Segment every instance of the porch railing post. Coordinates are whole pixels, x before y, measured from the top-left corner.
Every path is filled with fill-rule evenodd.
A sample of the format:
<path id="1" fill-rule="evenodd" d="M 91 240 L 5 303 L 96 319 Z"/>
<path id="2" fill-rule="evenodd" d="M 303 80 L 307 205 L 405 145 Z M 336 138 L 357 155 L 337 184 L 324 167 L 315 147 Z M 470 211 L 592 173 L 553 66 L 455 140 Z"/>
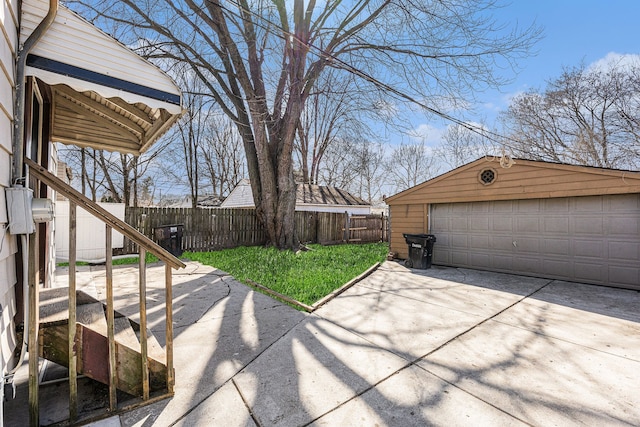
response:
<path id="1" fill-rule="evenodd" d="M 147 325 L 146 296 L 146 250 L 142 247 L 139 248 L 139 291 L 140 323 L 141 366 L 142 381 L 143 393 L 143 399 L 148 400 L 150 396 L 149 371 L 148 352 Z"/>
<path id="2" fill-rule="evenodd" d="M 172 297 L 172 274 L 171 267 L 167 264 L 165 264 L 165 292 L 166 322 L 166 334 L 165 338 L 166 348 L 167 385 L 168 393 L 174 394 L 175 376 L 173 365 L 173 320 Z"/>
<path id="3" fill-rule="evenodd" d="M 117 409 L 117 383 L 116 360 L 115 331 L 113 283 L 112 252 L 112 227 L 106 223 L 105 228 L 106 232 L 105 239 L 105 244 L 106 248 L 105 257 L 106 289 L 107 317 L 107 328 L 109 356 L 108 365 L 109 363 L 109 407 L 112 412 Z"/>
<path id="4" fill-rule="evenodd" d="M 69 379 L 69 418 L 71 423 L 75 422 L 78 414 L 77 385 L 77 355 L 75 347 L 76 335 L 76 251 L 76 221 L 77 207 L 75 203 L 71 201 L 69 203 L 69 303 L 68 333 Z"/>

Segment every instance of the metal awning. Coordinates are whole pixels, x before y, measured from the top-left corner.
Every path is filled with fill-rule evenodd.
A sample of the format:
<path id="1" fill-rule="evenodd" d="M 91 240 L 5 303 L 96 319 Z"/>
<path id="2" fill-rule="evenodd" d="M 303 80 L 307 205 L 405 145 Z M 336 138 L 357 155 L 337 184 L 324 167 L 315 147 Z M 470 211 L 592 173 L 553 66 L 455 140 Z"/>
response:
<path id="1" fill-rule="evenodd" d="M 52 141 L 62 143 L 128 153 L 139 154 L 148 149 L 182 114 L 181 92 L 172 79 L 156 66 L 147 61 L 64 6 L 60 6 L 54 22 L 27 57 L 26 75 L 36 77 L 50 87 L 52 106 Z M 23 4 L 20 39 L 22 44 L 47 13 L 48 2 L 44 0 L 25 0 Z"/>

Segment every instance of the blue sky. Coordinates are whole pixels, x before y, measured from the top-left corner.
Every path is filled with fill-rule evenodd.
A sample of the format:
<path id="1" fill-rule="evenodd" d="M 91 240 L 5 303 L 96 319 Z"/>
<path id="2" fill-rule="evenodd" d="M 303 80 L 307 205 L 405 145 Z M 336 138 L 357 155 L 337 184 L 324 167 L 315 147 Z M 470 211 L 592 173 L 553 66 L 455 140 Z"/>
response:
<path id="1" fill-rule="evenodd" d="M 511 4 L 507 4 L 501 9 L 497 10 L 495 16 L 498 21 L 527 27 L 534 22 L 543 27 L 544 37 L 536 46 L 536 55 L 520 61 L 521 70 L 512 83 L 501 90 L 478 94 L 478 98 L 482 101 L 474 114 L 463 118 L 467 120 L 478 121 L 483 119 L 491 126 L 498 111 L 506 109 L 509 100 L 513 95 L 531 88 L 544 88 L 546 81 L 558 77 L 564 67 L 578 66 L 583 62 L 588 65 L 604 58 L 611 53 L 640 55 L 640 0 L 512 0 Z M 446 123 L 425 123 L 419 125 L 429 133 L 427 139 L 431 145 L 436 144 Z"/>
<path id="2" fill-rule="evenodd" d="M 537 54 L 521 62 L 523 69 L 516 78 L 514 83 L 503 89 L 503 93 L 488 94 L 487 102 L 491 102 L 502 108 L 506 107 L 504 94 L 509 95 L 532 88 L 543 88 L 546 81 L 559 76 L 564 66 L 576 66 L 583 62 L 588 65 L 602 59 L 610 53 L 627 54 L 640 54 L 640 0 L 554 0 L 514 0 L 511 4 L 500 10 L 496 16 L 500 20 L 526 26 L 534 21 L 543 27 L 544 37 L 537 45 Z"/>

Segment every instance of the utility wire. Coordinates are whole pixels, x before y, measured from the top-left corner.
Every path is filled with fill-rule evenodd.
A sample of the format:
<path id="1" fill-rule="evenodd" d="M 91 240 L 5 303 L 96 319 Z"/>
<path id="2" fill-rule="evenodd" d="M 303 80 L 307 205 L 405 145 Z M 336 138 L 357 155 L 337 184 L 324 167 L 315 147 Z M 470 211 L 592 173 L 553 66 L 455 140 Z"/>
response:
<path id="1" fill-rule="evenodd" d="M 319 57 L 323 57 L 334 63 L 338 63 L 342 69 L 355 75 L 367 81 L 377 87 L 393 94 L 420 107 L 429 112 L 451 122 L 492 141 L 514 150 L 514 147 L 504 142 L 506 140 L 519 144 L 522 142 L 507 136 L 502 135 L 479 126 L 469 123 L 429 106 L 410 95 L 381 81 L 337 57 L 312 44 L 299 39 L 295 34 L 287 31 L 279 25 L 258 14 L 251 10 L 245 9 L 235 0 L 226 0 L 245 12 L 267 23 L 265 24 L 254 21 L 252 23 L 284 40 L 293 39 L 315 51 Z M 237 12 L 230 9 L 220 3 L 221 8 L 237 18 L 244 20 L 243 16 Z M 273 31 L 273 27 L 281 32 L 279 33 Z"/>

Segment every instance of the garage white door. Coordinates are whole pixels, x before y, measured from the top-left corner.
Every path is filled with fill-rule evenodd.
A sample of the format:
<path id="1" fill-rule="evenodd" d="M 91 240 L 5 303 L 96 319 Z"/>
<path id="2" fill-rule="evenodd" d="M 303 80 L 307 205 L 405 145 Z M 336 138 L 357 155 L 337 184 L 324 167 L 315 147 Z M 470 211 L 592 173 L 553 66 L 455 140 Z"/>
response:
<path id="1" fill-rule="evenodd" d="M 465 267 L 515 273 L 636 289 L 640 289 L 640 194 L 623 195 L 462 203 L 434 204 L 431 208 L 431 232 L 438 237 L 434 249 L 434 264 Z"/>

